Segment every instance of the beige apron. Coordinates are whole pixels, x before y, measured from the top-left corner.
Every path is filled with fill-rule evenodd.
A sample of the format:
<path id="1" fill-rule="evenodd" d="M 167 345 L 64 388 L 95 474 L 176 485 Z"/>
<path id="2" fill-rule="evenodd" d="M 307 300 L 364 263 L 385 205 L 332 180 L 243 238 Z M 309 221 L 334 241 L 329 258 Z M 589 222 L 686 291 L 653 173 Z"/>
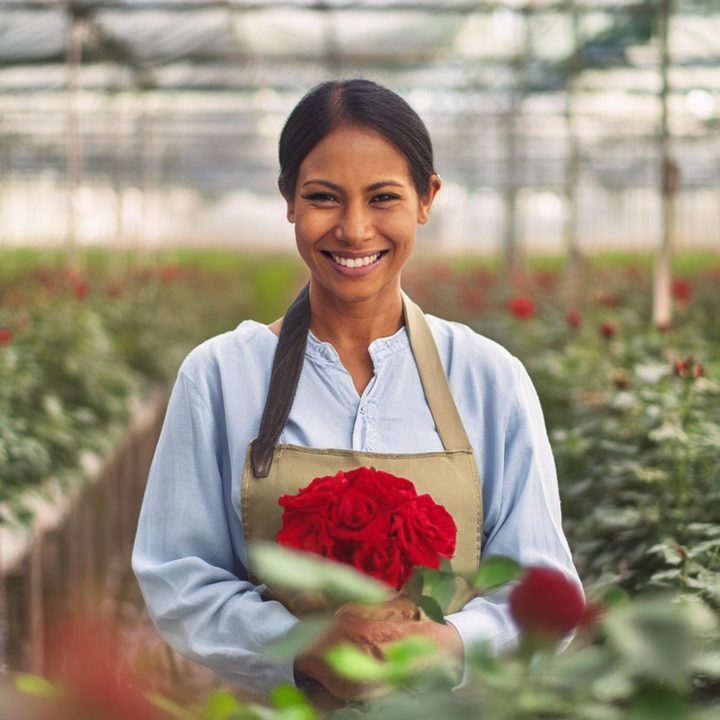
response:
<path id="1" fill-rule="evenodd" d="M 250 446 L 244 468 L 241 512 L 246 544 L 259 540 L 272 541 L 281 527 L 282 510 L 277 500 L 283 494 L 295 494 L 315 477 L 332 475 L 362 466 L 374 467 L 411 480 L 420 494 L 428 493 L 451 514 L 458 528 L 456 552 L 451 564 L 456 571 L 471 572 L 479 565 L 482 524 L 482 506 L 479 474 L 472 449 L 450 391 L 435 343 L 422 311 L 403 292 L 403 311 L 406 328 L 423 387 L 444 451 L 412 454 L 390 454 L 338 449 L 309 448 L 277 442 L 289 414 L 303 362 L 310 317 L 308 290 L 306 286 L 285 316 L 275 356 L 269 391 L 258 437 Z M 459 588 L 449 611 L 458 611 L 468 598 L 466 591 Z"/>

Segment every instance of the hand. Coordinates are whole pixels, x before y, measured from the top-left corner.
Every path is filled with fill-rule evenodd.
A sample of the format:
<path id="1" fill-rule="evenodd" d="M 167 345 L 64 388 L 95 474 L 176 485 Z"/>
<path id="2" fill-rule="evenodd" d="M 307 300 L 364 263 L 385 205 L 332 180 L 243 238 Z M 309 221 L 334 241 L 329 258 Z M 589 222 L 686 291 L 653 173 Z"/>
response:
<path id="1" fill-rule="evenodd" d="M 324 659 L 325 652 L 332 647 L 342 644 L 351 644 L 368 655 L 377 659 L 384 659 L 384 646 L 412 635 L 423 635 L 433 640 L 447 652 L 462 657 L 462 642 L 458 633 L 452 625 L 441 625 L 432 621 L 407 597 L 399 596 L 384 603 L 373 605 L 347 603 L 337 610 L 331 628 L 318 642 L 296 659 L 295 669 L 308 675 L 324 685 L 329 692 L 345 700 L 356 700 L 379 696 L 388 692 L 390 688 L 382 684 L 355 683 L 334 673 Z"/>

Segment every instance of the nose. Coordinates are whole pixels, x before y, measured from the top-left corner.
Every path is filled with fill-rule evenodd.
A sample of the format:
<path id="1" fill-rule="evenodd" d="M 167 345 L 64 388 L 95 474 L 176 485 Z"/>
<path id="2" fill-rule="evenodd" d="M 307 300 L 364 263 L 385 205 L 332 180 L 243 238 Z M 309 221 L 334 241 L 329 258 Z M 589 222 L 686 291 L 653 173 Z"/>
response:
<path id="1" fill-rule="evenodd" d="M 374 233 L 370 209 L 366 206 L 364 202 L 353 202 L 347 204 L 339 217 L 335 230 L 335 236 L 337 240 L 345 244 L 353 245 L 360 244 L 372 238 Z"/>

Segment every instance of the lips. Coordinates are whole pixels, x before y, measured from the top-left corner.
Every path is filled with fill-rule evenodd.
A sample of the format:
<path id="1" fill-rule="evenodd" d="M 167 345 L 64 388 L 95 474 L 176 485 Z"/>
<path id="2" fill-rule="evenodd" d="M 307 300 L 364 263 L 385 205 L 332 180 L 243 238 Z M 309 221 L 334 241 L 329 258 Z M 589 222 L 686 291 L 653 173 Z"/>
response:
<path id="1" fill-rule="evenodd" d="M 352 253 L 341 251 L 321 251 L 335 269 L 344 276 L 353 276 L 364 275 L 372 271 L 390 250 L 378 250 L 380 251 L 361 253 Z"/>
<path id="2" fill-rule="evenodd" d="M 331 260 L 336 265 L 343 268 L 352 269 L 368 267 L 377 263 L 389 250 L 380 250 L 375 252 L 365 253 L 352 253 L 341 251 L 322 251 L 323 254 Z"/>

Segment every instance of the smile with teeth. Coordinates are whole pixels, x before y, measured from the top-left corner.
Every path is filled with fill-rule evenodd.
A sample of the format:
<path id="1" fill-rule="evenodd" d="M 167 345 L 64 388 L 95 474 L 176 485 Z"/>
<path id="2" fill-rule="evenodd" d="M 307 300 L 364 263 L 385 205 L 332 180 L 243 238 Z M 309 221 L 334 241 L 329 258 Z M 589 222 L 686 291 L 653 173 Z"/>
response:
<path id="1" fill-rule="evenodd" d="M 381 251 L 373 254 L 361 257 L 351 258 L 343 257 L 327 252 L 325 254 L 331 257 L 335 263 L 348 268 L 357 268 L 371 265 L 375 262 L 388 251 Z"/>

